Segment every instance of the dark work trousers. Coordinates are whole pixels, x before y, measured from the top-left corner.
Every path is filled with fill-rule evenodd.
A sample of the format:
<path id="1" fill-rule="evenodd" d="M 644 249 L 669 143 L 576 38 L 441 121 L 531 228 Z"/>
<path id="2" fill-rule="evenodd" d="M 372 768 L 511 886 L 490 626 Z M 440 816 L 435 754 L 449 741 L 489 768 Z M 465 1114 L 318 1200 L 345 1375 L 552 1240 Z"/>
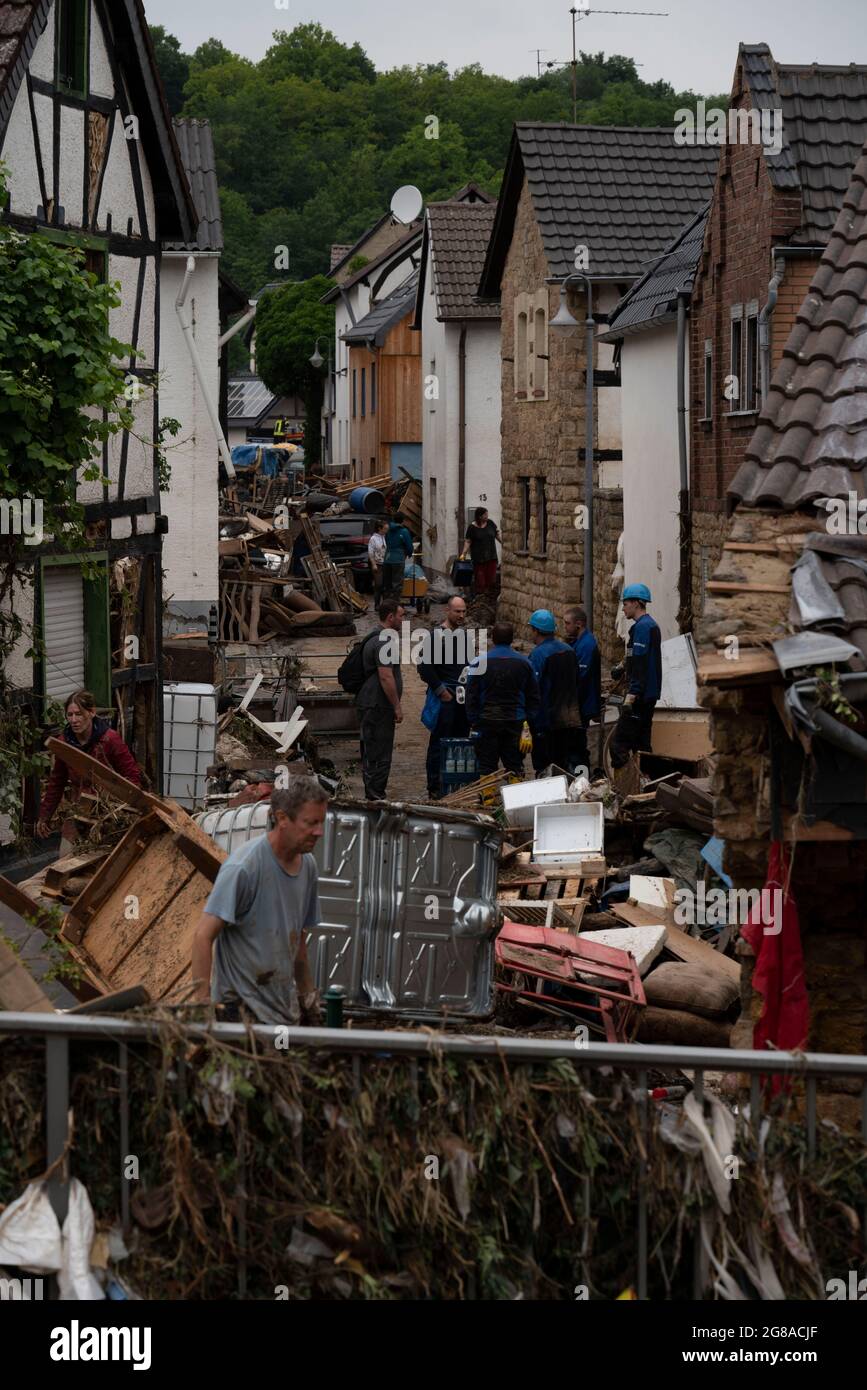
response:
<path id="1" fill-rule="evenodd" d="M 524 763 L 520 748 L 523 720 L 498 722 L 481 720 L 478 726 L 479 736 L 476 742 L 476 749 L 481 777 L 497 772 L 500 760 L 506 769 L 520 777 L 524 775 Z"/>
<path id="2" fill-rule="evenodd" d="M 581 739 L 584 734 L 583 729 L 564 727 L 533 735 L 532 763 L 537 774 L 541 772 L 553 764 L 567 772 L 571 771 L 573 764 L 587 762 L 581 757 L 582 747 Z M 586 751 L 586 737 L 583 747 Z"/>
<path id="3" fill-rule="evenodd" d="M 403 560 L 395 563 L 385 563 L 383 567 L 383 574 L 382 597 L 386 598 L 391 597 L 400 598 L 402 591 L 405 566 Z"/>
<path id="4" fill-rule="evenodd" d="M 582 767 L 588 768 L 588 777 L 591 773 L 587 728 L 582 728 L 574 731 L 575 741 L 574 764 L 575 768 Z"/>
<path id="5" fill-rule="evenodd" d="M 636 750 L 649 751 L 651 747 L 651 727 L 656 701 L 644 701 L 636 699 L 631 706 L 624 706 L 621 711 L 611 744 L 611 764 L 616 769 L 625 766 L 631 753 Z"/>
<path id="6" fill-rule="evenodd" d="M 442 702 L 437 723 L 431 734 L 428 748 L 426 768 L 428 794 L 432 797 L 438 797 L 441 792 L 440 769 L 440 751 L 441 743 L 444 738 L 468 738 L 469 728 L 465 704 L 459 704 L 451 691 L 453 697 L 450 702 Z"/>
<path id="7" fill-rule="evenodd" d="M 362 767 L 365 796 L 368 800 L 385 800 L 392 759 L 395 730 L 395 718 L 391 707 L 385 708 L 381 706 L 361 711 L 361 739 Z"/>

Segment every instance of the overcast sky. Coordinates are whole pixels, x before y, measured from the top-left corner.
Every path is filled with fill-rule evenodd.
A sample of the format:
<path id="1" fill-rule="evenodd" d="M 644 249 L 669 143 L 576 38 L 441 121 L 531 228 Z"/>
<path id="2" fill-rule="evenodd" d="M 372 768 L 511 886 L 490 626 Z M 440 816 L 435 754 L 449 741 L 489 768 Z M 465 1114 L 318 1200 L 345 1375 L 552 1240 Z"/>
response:
<path id="1" fill-rule="evenodd" d="M 537 48 L 544 48 L 543 59 L 568 59 L 571 54 L 571 0 L 373 0 L 289 0 L 290 9 L 278 9 L 271 0 L 144 0 L 149 22 L 164 25 L 190 52 L 207 37 L 217 37 L 233 50 L 256 60 L 263 54 L 275 29 L 316 20 L 348 44 L 358 40 L 379 69 L 445 60 L 451 69 L 477 62 L 486 70 L 512 78 L 535 70 Z M 677 89 L 713 93 L 729 90 L 739 42 L 767 42 L 777 60 L 787 63 L 832 63 L 867 62 L 866 0 L 826 0 L 820 5 L 796 0 L 621 0 L 622 8 L 668 10 L 669 19 L 591 14 L 577 25 L 579 50 L 622 53 L 635 59 L 646 82 L 664 78 Z M 601 0 L 607 9 L 618 7 L 618 0 Z"/>

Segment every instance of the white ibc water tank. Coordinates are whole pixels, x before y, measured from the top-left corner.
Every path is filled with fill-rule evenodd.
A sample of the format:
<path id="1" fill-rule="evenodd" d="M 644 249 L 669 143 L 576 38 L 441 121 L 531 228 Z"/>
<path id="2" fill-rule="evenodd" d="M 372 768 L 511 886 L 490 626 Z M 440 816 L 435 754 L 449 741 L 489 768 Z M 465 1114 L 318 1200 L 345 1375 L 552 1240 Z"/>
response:
<path id="1" fill-rule="evenodd" d="M 207 769 L 214 764 L 216 751 L 217 691 L 213 685 L 186 683 L 170 683 L 163 686 L 164 720 L 163 793 L 189 810 L 204 800 Z"/>
<path id="2" fill-rule="evenodd" d="M 205 813 L 196 817 L 197 822 L 222 850 L 229 854 L 241 845 L 266 833 L 268 828 L 269 801 L 264 801 Z"/>

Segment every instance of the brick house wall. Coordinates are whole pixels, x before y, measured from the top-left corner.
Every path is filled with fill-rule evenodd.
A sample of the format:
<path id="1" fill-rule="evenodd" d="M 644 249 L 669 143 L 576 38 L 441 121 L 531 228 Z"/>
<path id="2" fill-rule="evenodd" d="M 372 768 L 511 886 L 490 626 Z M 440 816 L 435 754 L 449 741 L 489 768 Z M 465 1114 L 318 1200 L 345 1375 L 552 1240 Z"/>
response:
<path id="1" fill-rule="evenodd" d="M 515 298 L 522 293 L 534 295 L 547 288 L 549 322 L 560 306 L 559 286 L 545 284 L 551 273 L 525 180 L 502 278 L 502 478 L 500 526 L 503 542 L 499 616 L 516 625 L 516 638 L 527 638 L 527 621 L 533 609 L 550 608 L 560 622 L 565 606 L 583 601 L 583 534 L 575 528 L 575 507 L 583 502 L 584 464 L 578 453 L 584 447 L 585 425 L 584 392 L 586 352 L 582 329 L 568 337 L 548 333 L 548 399 L 515 400 Z M 597 492 L 594 504 L 595 531 L 594 576 L 595 605 L 594 628 L 606 661 L 621 656 L 621 645 L 615 637 L 608 579 L 615 563 L 617 539 L 622 529 L 622 493 L 618 488 Z M 522 500 L 524 479 L 529 479 L 531 503 L 529 547 L 523 547 Z M 586 314 L 583 294 L 569 291 L 569 307 L 581 324 Z M 547 543 L 543 545 L 541 530 L 542 495 L 547 507 Z M 595 448 L 598 444 L 598 412 L 597 408 Z"/>
<path id="2" fill-rule="evenodd" d="M 690 319 L 690 464 L 693 513 L 692 594 L 694 615 L 700 616 L 704 599 L 703 580 L 712 575 L 719 559 L 725 525 L 725 491 L 740 464 L 758 420 L 759 410 L 732 410 L 724 394 L 726 377 L 731 374 L 731 307 L 736 304 L 765 306 L 772 272 L 771 249 L 787 242 L 802 222 L 801 194 L 773 188 L 762 148 L 759 144 L 723 145 L 702 255 L 693 286 Z M 771 372 L 777 367 L 784 345 L 815 270 L 815 258 L 787 260 L 771 325 Z M 754 105 L 739 64 L 736 70 L 731 105 L 738 109 Z M 712 343 L 712 416 L 705 419 L 705 342 Z"/>

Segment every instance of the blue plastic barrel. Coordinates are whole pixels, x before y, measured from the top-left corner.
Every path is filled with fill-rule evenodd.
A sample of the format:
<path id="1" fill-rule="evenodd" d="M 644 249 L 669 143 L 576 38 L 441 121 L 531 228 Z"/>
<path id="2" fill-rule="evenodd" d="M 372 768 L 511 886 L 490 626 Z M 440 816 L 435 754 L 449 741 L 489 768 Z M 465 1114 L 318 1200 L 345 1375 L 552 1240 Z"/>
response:
<path id="1" fill-rule="evenodd" d="M 349 499 L 350 506 L 354 511 L 368 515 L 372 515 L 383 512 L 385 508 L 385 500 L 383 494 L 378 489 L 367 487 L 358 487 L 350 494 Z"/>

